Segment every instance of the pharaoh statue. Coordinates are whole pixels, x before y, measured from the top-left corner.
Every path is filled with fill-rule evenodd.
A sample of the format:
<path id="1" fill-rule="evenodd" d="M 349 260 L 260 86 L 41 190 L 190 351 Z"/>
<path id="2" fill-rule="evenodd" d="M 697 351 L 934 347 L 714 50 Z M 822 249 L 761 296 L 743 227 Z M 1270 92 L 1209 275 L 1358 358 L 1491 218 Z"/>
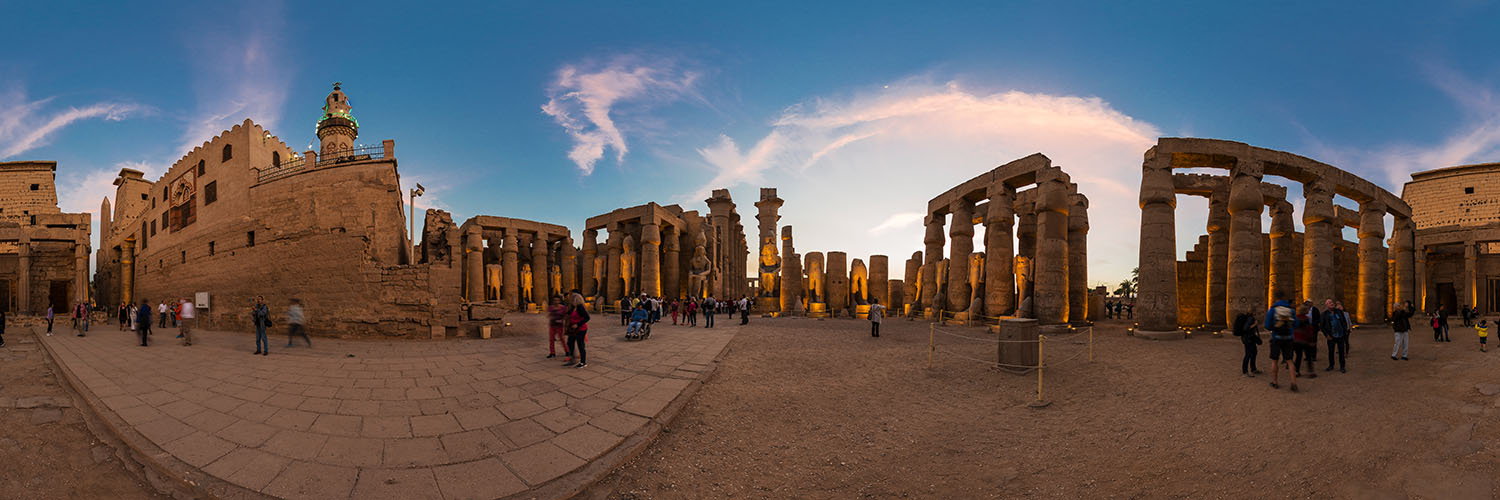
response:
<path id="1" fill-rule="evenodd" d="M 531 266 L 528 262 L 521 265 L 520 274 L 520 279 L 521 283 L 519 288 L 521 304 L 528 304 L 533 303 L 532 291 L 533 285 L 533 274 Z"/>
<path id="2" fill-rule="evenodd" d="M 982 304 L 985 296 L 984 287 L 985 270 L 984 270 L 986 255 L 982 252 L 975 252 L 970 255 L 968 269 L 968 282 L 971 288 L 970 305 L 969 311 L 980 314 L 980 310 L 974 309 L 974 304 Z"/>
<path id="3" fill-rule="evenodd" d="M 857 305 L 868 305 L 868 270 L 862 259 L 854 259 L 852 262 L 852 268 L 850 272 L 850 299 Z"/>
<path id="4" fill-rule="evenodd" d="M 907 300 L 912 306 L 909 314 L 916 315 L 920 315 L 922 311 L 921 300 L 924 295 L 925 290 L 923 285 L 924 281 L 923 279 L 926 273 L 927 266 L 919 266 L 917 269 L 916 278 L 913 283 L 915 294 Z"/>
<path id="5" fill-rule="evenodd" d="M 563 294 L 561 267 L 560 265 L 555 264 L 550 267 L 549 282 L 553 294 Z"/>
<path id="6" fill-rule="evenodd" d="M 781 267 L 781 260 L 776 254 L 774 243 L 768 243 L 762 247 L 759 263 L 761 297 L 779 297 L 779 288 L 778 278 Z"/>
<path id="7" fill-rule="evenodd" d="M 707 285 L 712 269 L 712 262 L 708 259 L 705 246 L 707 237 L 700 231 L 695 238 L 694 254 L 689 267 L 689 288 L 692 298 L 699 299 L 707 297 Z"/>
<path id="8" fill-rule="evenodd" d="M 637 248 L 634 238 L 627 235 L 624 239 L 622 246 L 620 269 L 620 276 L 623 281 L 623 286 L 622 291 L 625 296 L 632 296 L 636 291 L 635 281 L 637 277 L 634 272 L 637 252 Z"/>
<path id="9" fill-rule="evenodd" d="M 943 310 L 947 308 L 946 299 L 946 285 L 948 282 L 948 264 L 949 259 L 939 259 L 935 264 L 935 288 L 937 289 L 932 302 L 935 310 Z"/>
<path id="10" fill-rule="evenodd" d="M 825 278 L 822 259 L 810 259 L 807 267 L 808 279 L 808 304 L 825 302 L 826 291 L 825 288 Z"/>
<path id="11" fill-rule="evenodd" d="M 606 271 L 607 261 L 607 255 L 596 255 L 594 259 L 593 274 L 592 278 L 595 284 L 594 290 L 595 294 L 594 298 L 596 303 L 600 303 L 605 292 L 605 280 L 604 275 Z"/>

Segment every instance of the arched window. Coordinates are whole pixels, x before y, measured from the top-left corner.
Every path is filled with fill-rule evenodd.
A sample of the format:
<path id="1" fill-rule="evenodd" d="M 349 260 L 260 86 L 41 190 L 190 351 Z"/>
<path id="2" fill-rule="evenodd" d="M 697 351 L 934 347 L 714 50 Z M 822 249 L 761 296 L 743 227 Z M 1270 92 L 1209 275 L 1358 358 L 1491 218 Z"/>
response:
<path id="1" fill-rule="evenodd" d="M 273 152 L 273 158 L 272 156 L 273 163 L 273 167 L 280 167 L 281 162 L 281 158 L 278 152 Z"/>
<path id="2" fill-rule="evenodd" d="M 228 145 L 226 144 L 223 149 L 222 154 L 222 161 L 226 162 L 232 158 L 232 145 Z"/>

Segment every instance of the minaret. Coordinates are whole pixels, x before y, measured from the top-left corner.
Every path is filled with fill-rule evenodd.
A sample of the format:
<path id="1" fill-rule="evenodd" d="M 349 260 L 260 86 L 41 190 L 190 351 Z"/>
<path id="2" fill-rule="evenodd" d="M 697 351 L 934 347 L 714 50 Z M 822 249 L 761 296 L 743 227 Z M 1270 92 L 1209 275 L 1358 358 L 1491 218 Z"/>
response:
<path id="1" fill-rule="evenodd" d="M 320 155 L 328 155 L 337 151 L 353 149 L 353 145 L 358 133 L 358 123 L 351 113 L 351 108 L 347 96 L 341 89 L 341 82 L 336 82 L 333 87 L 333 91 L 326 97 L 322 116 L 317 125 L 317 137 L 321 140 Z"/>

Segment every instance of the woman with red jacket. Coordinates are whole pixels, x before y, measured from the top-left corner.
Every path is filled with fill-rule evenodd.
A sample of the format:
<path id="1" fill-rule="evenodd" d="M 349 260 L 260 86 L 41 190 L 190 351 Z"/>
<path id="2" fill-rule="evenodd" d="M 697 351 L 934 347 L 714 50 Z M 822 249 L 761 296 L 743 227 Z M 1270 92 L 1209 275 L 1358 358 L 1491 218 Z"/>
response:
<path id="1" fill-rule="evenodd" d="M 585 346 L 588 324 L 590 318 L 581 295 L 575 293 L 570 297 L 571 307 L 566 316 L 566 325 L 567 347 L 578 357 L 575 365 L 571 360 L 563 365 L 581 368 L 586 367 L 586 350 Z"/>

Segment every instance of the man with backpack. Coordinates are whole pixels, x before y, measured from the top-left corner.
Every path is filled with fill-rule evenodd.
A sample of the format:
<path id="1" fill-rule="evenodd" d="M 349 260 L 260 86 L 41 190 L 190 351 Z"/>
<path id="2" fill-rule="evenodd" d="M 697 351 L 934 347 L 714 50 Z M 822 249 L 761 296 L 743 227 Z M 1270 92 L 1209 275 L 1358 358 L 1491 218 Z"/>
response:
<path id="1" fill-rule="evenodd" d="M 712 328 L 714 325 L 714 319 L 715 313 L 718 307 L 718 303 L 711 293 L 706 299 L 704 299 L 703 307 L 705 319 L 705 328 Z"/>
<path id="2" fill-rule="evenodd" d="M 1258 355 L 1258 346 L 1264 342 L 1260 337 L 1254 314 L 1246 312 L 1238 315 L 1235 320 L 1233 327 L 1233 334 L 1240 337 L 1244 348 L 1244 356 L 1242 360 L 1242 375 L 1251 378 L 1262 372 L 1256 368 L 1256 359 Z"/>
<path id="3" fill-rule="evenodd" d="M 1265 313 L 1264 326 L 1271 334 L 1269 358 L 1273 361 L 1271 388 L 1279 388 L 1279 368 L 1285 364 L 1291 380 L 1290 390 L 1294 392 L 1299 391 L 1296 382 L 1296 372 L 1292 365 L 1294 355 L 1293 336 L 1293 328 L 1297 327 L 1295 313 L 1290 304 L 1281 293 L 1276 293 L 1274 305 Z"/>

